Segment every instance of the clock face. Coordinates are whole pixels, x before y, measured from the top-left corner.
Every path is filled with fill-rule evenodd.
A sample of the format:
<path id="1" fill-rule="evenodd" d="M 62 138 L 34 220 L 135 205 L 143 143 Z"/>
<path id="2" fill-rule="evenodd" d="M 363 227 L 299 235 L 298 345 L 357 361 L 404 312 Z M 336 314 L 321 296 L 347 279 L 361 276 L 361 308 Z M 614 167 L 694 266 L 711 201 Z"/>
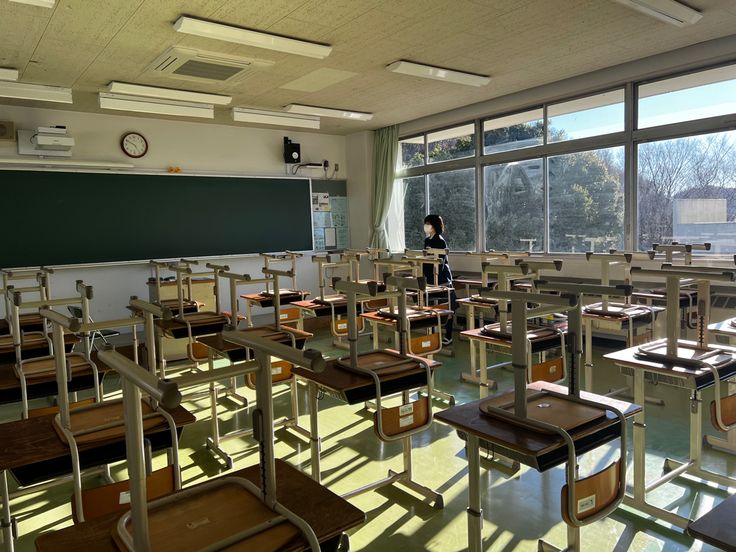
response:
<path id="1" fill-rule="evenodd" d="M 146 153 L 148 148 L 148 144 L 145 138 L 140 134 L 135 132 L 131 132 L 124 135 L 121 140 L 121 146 L 125 154 L 133 158 L 138 158 L 143 157 Z"/>

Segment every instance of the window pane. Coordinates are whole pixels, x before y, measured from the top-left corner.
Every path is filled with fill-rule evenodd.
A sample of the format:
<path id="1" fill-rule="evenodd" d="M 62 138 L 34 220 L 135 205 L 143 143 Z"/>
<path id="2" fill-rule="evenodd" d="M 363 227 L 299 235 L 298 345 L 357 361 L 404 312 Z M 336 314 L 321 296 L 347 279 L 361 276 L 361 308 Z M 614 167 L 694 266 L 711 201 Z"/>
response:
<path id="1" fill-rule="evenodd" d="M 426 214 L 426 204 L 424 176 L 405 178 L 401 180 L 397 180 L 396 185 L 404 186 L 404 225 L 405 247 L 409 249 L 423 249 L 424 245 L 423 221 Z"/>
<path id="2" fill-rule="evenodd" d="M 623 190 L 623 147 L 612 148 L 550 157 L 548 161 L 549 181 L 549 235 L 551 252 L 561 252 L 606 251 L 610 248 L 623 248 L 623 236 L 624 197 Z"/>
<path id="3" fill-rule="evenodd" d="M 475 145 L 474 124 L 469 124 L 462 126 L 431 133 L 427 135 L 429 158 L 429 163 L 434 163 L 454 159 L 470 157 L 475 154 Z"/>
<path id="4" fill-rule="evenodd" d="M 488 154 L 542 145 L 544 132 L 543 117 L 542 109 L 535 110 L 485 121 L 483 125 L 484 135 L 484 153 Z"/>
<path id="5" fill-rule="evenodd" d="M 638 241 L 640 249 L 649 249 L 653 243 L 668 243 L 674 240 L 685 243 L 711 242 L 715 253 L 736 253 L 736 131 L 725 132 L 642 144 L 638 146 Z"/>
<path id="6" fill-rule="evenodd" d="M 485 223 L 486 249 L 525 251 L 529 250 L 530 242 L 534 251 L 544 251 L 544 210 L 543 159 L 533 159 L 520 162 L 488 166 L 484 168 Z"/>
<path id="7" fill-rule="evenodd" d="M 624 91 L 622 89 L 562 103 L 550 105 L 548 109 L 548 142 L 556 142 L 624 131 Z"/>
<path id="8" fill-rule="evenodd" d="M 642 85 L 638 89 L 639 96 L 638 107 L 638 128 L 643 128 L 727 114 L 736 112 L 736 65 L 724 67 Z"/>
<path id="9" fill-rule="evenodd" d="M 429 212 L 442 216 L 446 227 L 445 237 L 449 248 L 454 251 L 475 250 L 476 214 L 475 189 L 475 170 L 471 168 L 428 175 L 429 199 Z"/>
<path id="10" fill-rule="evenodd" d="M 398 168 L 403 169 L 423 165 L 425 157 L 424 150 L 424 136 L 420 136 L 399 141 L 399 157 Z"/>

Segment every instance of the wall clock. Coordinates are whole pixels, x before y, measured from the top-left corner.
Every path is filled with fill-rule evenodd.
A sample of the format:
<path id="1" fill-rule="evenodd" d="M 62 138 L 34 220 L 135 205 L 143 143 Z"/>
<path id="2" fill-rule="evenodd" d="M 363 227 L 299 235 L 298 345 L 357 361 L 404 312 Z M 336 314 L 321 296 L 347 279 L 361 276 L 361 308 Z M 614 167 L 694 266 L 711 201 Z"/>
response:
<path id="1" fill-rule="evenodd" d="M 142 134 L 135 132 L 128 132 L 121 137 L 121 148 L 125 154 L 132 158 L 141 158 L 147 153 L 148 147 L 147 141 Z"/>

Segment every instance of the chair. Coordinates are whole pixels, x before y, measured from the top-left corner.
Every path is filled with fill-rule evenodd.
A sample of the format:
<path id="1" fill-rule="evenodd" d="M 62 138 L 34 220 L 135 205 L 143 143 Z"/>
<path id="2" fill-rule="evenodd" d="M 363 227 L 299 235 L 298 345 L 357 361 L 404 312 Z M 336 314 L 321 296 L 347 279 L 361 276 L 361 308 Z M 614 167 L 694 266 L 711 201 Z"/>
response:
<path id="1" fill-rule="evenodd" d="M 108 338 L 116 337 L 120 335 L 120 332 L 116 330 L 96 330 L 92 332 L 89 338 L 90 340 L 90 348 L 97 350 L 94 341 L 99 337 L 103 341 L 105 345 L 109 345 Z M 67 308 L 72 317 L 79 319 L 83 319 L 83 312 L 81 307 L 69 305 Z M 90 323 L 94 323 L 94 320 L 90 317 L 88 317 Z"/>

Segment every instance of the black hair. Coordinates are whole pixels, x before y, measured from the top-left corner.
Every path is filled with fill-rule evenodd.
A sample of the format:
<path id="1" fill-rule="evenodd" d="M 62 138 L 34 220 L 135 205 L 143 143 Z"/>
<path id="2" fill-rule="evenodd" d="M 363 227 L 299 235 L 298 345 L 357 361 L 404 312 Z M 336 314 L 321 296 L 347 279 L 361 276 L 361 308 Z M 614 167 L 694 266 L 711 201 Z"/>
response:
<path id="1" fill-rule="evenodd" d="M 436 214 L 431 214 L 426 216 L 424 220 L 424 224 L 429 224 L 433 227 L 435 234 L 440 235 L 444 233 L 445 229 L 444 223 L 442 217 Z"/>

